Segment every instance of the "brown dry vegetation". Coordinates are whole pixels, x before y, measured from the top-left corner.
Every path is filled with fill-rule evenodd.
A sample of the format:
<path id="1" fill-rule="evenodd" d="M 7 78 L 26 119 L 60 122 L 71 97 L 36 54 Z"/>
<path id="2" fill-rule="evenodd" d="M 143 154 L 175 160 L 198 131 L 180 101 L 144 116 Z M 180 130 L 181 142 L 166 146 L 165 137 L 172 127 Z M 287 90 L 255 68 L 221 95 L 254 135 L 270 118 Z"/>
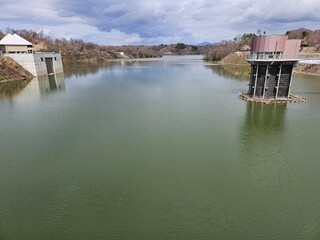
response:
<path id="1" fill-rule="evenodd" d="M 245 33 L 241 36 L 236 37 L 232 40 L 228 41 L 222 41 L 221 43 L 211 47 L 206 51 L 205 55 L 205 59 L 208 61 L 215 61 L 213 62 L 219 61 L 228 56 L 228 55 L 238 51 L 244 50 L 250 46 L 252 39 L 255 35 L 254 33 Z"/>
<path id="2" fill-rule="evenodd" d="M 289 39 L 302 39 L 302 46 L 305 47 L 315 47 L 315 51 L 319 51 L 320 49 L 320 28 L 319 30 L 315 30 L 313 31 L 308 29 L 302 28 L 301 28 L 285 32 L 288 35 Z"/>
<path id="3" fill-rule="evenodd" d="M 6 57 L 0 56 L 0 98 L 2 97 L 11 96 L 17 93 L 22 89 L 30 82 L 33 77 L 30 73 L 23 68 L 10 58 Z"/>
<path id="4" fill-rule="evenodd" d="M 250 54 L 251 53 L 247 51 L 243 52 L 237 51 L 238 52 L 231 53 L 224 58 L 218 63 L 225 64 L 242 65 L 249 65 L 249 64 L 246 60 L 246 56 Z"/>
<path id="5" fill-rule="evenodd" d="M 195 54 L 200 54 L 204 52 L 200 50 L 203 47 L 199 47 L 180 43 L 169 45 L 157 45 L 153 46 L 145 45 L 112 46 L 103 46 L 90 42 L 86 42 L 80 39 L 54 39 L 48 36 L 46 36 L 41 32 L 37 32 L 30 30 L 21 30 L 7 29 L 6 33 L 15 33 L 19 35 L 34 44 L 35 51 L 48 51 L 61 52 L 63 61 L 66 62 L 102 62 L 111 59 L 124 58 L 117 52 L 124 52 L 124 54 L 130 58 L 149 58 L 160 57 L 166 54 L 188 55 Z M 4 35 L 4 33 L 0 32 L 0 40 Z"/>
<path id="6" fill-rule="evenodd" d="M 312 75 L 316 76 L 320 76 L 320 64 L 307 64 L 299 63 L 295 69 L 294 70 L 295 73 L 302 74 Z"/>
<path id="7" fill-rule="evenodd" d="M 216 62 L 221 60 L 230 54 L 235 52 L 239 50 L 238 45 L 231 41 L 229 42 L 228 42 L 214 46 L 206 53 L 205 58 L 208 61 L 212 61 Z"/>
<path id="8" fill-rule="evenodd" d="M 27 71 L 13 60 L 12 59 L 8 57 L 0 56 L 0 82 L 5 82 L 9 80 L 16 79 L 29 79 L 33 77 L 32 74 Z"/>

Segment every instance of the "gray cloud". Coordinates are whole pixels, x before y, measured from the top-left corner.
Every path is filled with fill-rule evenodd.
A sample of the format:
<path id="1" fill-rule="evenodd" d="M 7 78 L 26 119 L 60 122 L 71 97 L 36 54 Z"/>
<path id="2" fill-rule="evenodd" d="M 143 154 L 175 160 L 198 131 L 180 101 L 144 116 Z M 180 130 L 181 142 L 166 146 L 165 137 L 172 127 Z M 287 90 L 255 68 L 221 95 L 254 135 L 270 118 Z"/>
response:
<path id="1" fill-rule="evenodd" d="M 258 27 L 270 33 L 276 33 L 283 32 L 291 28 L 304 27 L 316 28 L 320 22 L 320 0 L 306 0 L 302 1 L 294 0 L 266 0 L 262 1 L 250 0 L 227 0 L 223 1 L 207 0 L 155 0 L 146 2 L 145 0 L 128 0 L 124 1 L 108 0 L 92 0 L 88 1 L 64 0 L 49 0 L 45 1 L 34 0 L 26 5 L 24 0 L 9 1 L 2 0 L 2 13 L 0 20 L 1 25 L 7 24 L 11 27 L 20 24 L 29 24 L 33 26 L 44 26 L 50 29 L 58 35 L 57 26 L 75 37 L 85 37 L 89 40 L 97 39 L 98 34 L 110 37 L 114 36 L 114 41 L 118 36 L 126 39 L 119 39 L 119 44 L 127 43 L 127 39 L 141 43 L 151 44 L 156 43 L 166 43 L 178 41 L 193 43 L 204 41 L 218 41 L 224 39 L 229 39 L 238 34 L 245 32 L 255 32 Z M 81 27 L 82 29 L 66 29 L 70 25 Z"/>

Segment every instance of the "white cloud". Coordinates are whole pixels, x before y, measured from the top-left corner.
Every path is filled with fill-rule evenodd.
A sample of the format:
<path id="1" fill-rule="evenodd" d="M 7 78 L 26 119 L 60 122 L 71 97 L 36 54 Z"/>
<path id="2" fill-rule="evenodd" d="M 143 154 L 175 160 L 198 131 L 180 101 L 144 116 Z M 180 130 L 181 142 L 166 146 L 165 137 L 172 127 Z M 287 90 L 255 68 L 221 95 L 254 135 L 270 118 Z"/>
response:
<path id="1" fill-rule="evenodd" d="M 54 37 L 62 37 L 67 39 L 74 38 L 78 38 L 85 39 L 92 42 L 98 43 L 102 45 L 120 45 L 141 44 L 143 40 L 140 38 L 139 34 L 127 34 L 118 30 L 113 29 L 108 32 L 98 30 L 97 27 L 89 25 L 81 24 L 65 24 L 67 25 L 51 26 L 46 26 L 45 28 L 49 34 Z"/>

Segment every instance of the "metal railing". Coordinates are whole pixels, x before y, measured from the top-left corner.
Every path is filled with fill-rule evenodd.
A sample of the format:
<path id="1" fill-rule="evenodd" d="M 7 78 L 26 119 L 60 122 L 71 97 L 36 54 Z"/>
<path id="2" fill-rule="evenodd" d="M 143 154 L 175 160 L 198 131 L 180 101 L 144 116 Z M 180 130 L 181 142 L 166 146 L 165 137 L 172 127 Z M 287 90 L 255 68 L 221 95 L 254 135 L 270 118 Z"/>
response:
<path id="1" fill-rule="evenodd" d="M 320 60 L 320 53 L 318 54 L 291 54 L 293 55 L 285 54 L 285 55 L 281 53 L 280 54 L 276 54 L 258 53 L 253 53 L 247 56 L 246 55 L 246 60 Z"/>
<path id="2" fill-rule="evenodd" d="M 317 53 L 313 54 L 299 54 L 298 58 L 304 60 L 304 59 L 313 60 L 313 59 L 318 60 L 320 59 L 320 53 Z"/>
<path id="3" fill-rule="evenodd" d="M 38 52 L 32 52 L 35 54 L 60 54 L 60 52 L 42 52 L 36 51 Z"/>
<path id="4" fill-rule="evenodd" d="M 0 55 L 13 54 L 33 54 L 33 52 L 29 52 L 17 51 L 13 52 L 15 51 L 9 51 L 11 52 L 7 51 L 0 51 Z"/>
<path id="5" fill-rule="evenodd" d="M 17 54 L 25 55 L 29 54 L 27 55 L 32 54 L 60 54 L 60 52 L 19 52 L 21 51 L 12 52 L 0 51 L 0 55 L 4 55 Z"/>

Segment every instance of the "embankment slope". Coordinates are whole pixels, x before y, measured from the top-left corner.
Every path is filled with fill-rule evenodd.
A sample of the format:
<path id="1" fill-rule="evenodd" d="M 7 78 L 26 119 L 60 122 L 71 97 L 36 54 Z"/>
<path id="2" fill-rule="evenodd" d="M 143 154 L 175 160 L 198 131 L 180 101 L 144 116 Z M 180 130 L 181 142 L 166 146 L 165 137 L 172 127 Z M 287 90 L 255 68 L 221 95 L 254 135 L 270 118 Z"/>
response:
<path id="1" fill-rule="evenodd" d="M 8 57 L 0 56 L 0 83 L 17 80 L 23 80 L 32 79 L 33 77 L 33 75 L 26 70 L 10 58 Z"/>
<path id="2" fill-rule="evenodd" d="M 239 51 L 232 53 L 226 56 L 226 57 L 219 61 L 219 63 L 224 64 L 242 65 L 249 65 L 249 64 L 246 60 L 246 56 L 247 56 L 251 53 L 249 52 L 242 52 Z"/>

